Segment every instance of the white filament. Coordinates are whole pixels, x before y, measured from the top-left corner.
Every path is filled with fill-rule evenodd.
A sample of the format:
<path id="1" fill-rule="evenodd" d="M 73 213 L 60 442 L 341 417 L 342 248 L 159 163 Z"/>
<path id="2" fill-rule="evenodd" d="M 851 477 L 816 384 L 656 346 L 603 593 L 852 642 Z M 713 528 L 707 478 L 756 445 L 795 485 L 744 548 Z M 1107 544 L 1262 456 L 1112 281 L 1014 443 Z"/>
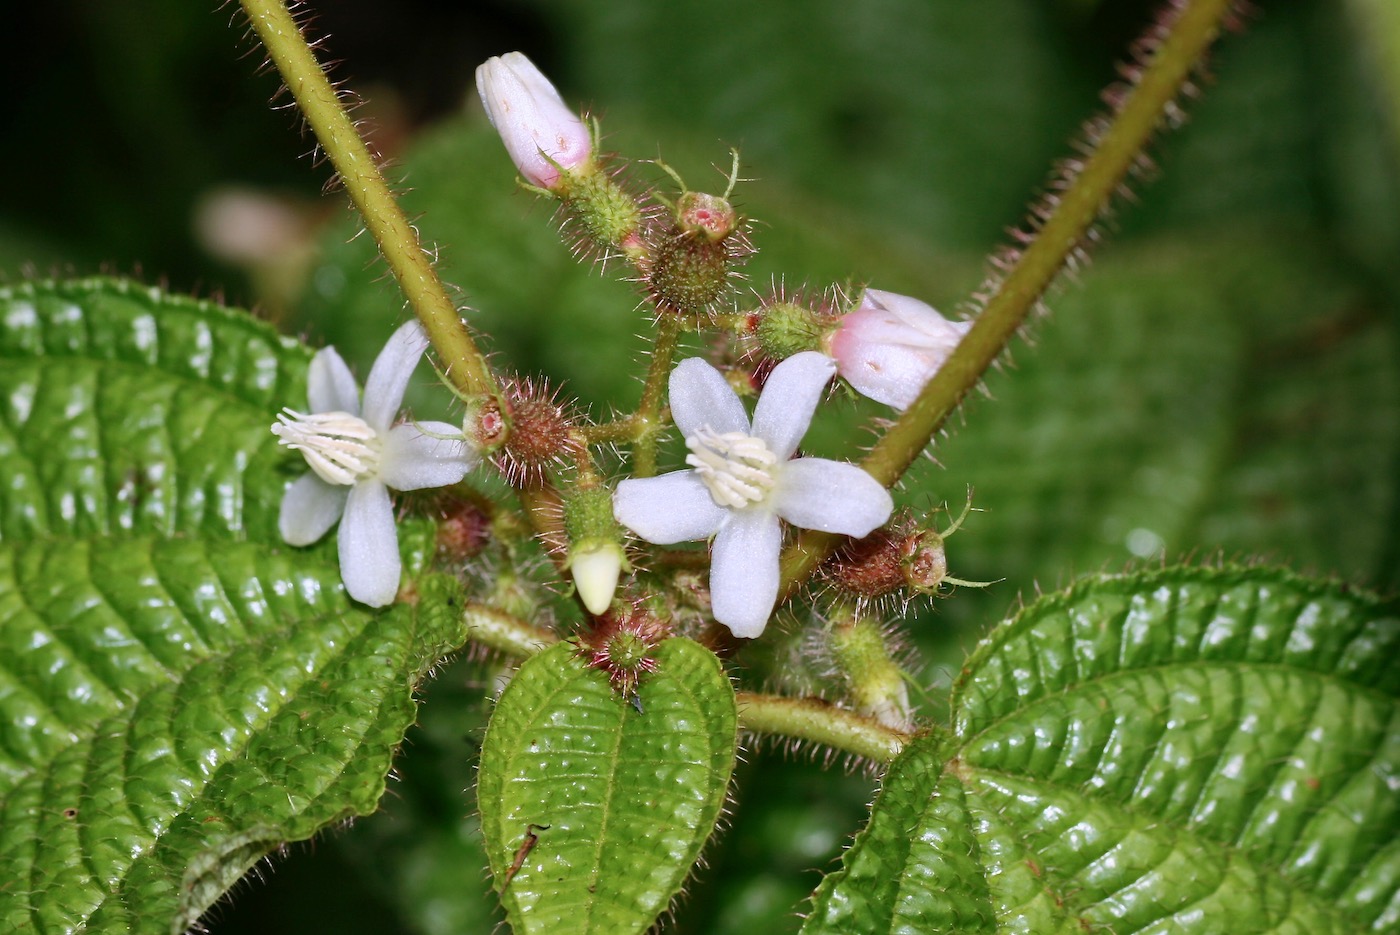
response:
<path id="1" fill-rule="evenodd" d="M 690 453 L 685 462 L 695 468 L 717 505 L 736 509 L 746 507 L 765 498 L 774 485 L 773 468 L 778 460 L 762 439 L 742 432 L 717 433 L 707 425 L 685 440 Z"/>
<path id="2" fill-rule="evenodd" d="M 329 484 L 349 486 L 378 470 L 381 446 L 379 435 L 361 418 L 342 411 L 303 414 L 287 408 L 278 417 L 278 423 L 270 427 L 282 445 L 301 452 L 312 470 Z"/>

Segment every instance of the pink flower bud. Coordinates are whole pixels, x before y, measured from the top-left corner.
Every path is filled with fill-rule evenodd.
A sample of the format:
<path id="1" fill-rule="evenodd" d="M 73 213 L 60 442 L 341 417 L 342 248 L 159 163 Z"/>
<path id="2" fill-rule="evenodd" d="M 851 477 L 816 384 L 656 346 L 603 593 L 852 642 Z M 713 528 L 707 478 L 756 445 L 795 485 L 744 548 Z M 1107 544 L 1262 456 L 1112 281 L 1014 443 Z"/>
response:
<path id="1" fill-rule="evenodd" d="M 560 183 L 561 170 L 573 170 L 591 159 L 592 138 L 589 126 L 566 105 L 555 88 L 526 56 L 517 51 L 491 58 L 476 69 L 477 87 L 489 120 L 500 136 L 519 173 L 532 185 L 552 190 Z"/>
<path id="2" fill-rule="evenodd" d="M 914 401 L 924 386 L 934 375 L 971 326 L 971 321 L 950 322 L 928 304 L 913 298 L 868 288 L 858 307 L 844 316 L 830 339 L 830 354 L 837 360 L 839 374 L 863 395 L 903 411 Z"/>

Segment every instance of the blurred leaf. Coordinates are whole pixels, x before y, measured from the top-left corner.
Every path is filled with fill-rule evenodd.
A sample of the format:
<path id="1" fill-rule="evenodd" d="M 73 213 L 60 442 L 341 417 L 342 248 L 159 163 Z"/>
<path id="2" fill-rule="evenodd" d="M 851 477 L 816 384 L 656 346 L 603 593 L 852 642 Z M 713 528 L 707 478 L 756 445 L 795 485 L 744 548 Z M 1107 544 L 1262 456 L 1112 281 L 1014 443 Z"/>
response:
<path id="1" fill-rule="evenodd" d="M 917 739 L 891 767 L 866 829 L 819 891 L 803 932 L 1074 932 L 1096 929 L 1217 933 L 1390 931 L 1398 925 L 1400 810 L 1392 785 L 1400 763 L 1400 607 L 1346 589 L 1266 569 L 1177 569 L 1135 576 L 1093 579 L 1037 602 L 988 637 L 969 660 L 955 694 L 952 734 Z"/>
<path id="2" fill-rule="evenodd" d="M 452 578 L 420 577 L 416 602 L 376 613 L 347 599 L 331 539 L 307 551 L 285 548 L 276 531 L 276 512 L 295 455 L 279 450 L 266 427 L 279 406 L 304 398 L 309 350 L 245 315 L 119 280 L 27 283 L 0 292 L 0 466 L 9 480 L 0 490 L 0 660 L 0 860 L 0 926 L 17 931 L 178 932 L 190 927 L 253 863 L 285 841 L 305 838 L 330 823 L 375 810 L 394 752 L 415 715 L 412 689 L 438 657 L 464 642 L 459 585 Z M 405 529 L 407 551 L 422 553 L 423 530 Z"/>
<path id="3" fill-rule="evenodd" d="M 478 797 L 488 856 L 507 917 L 516 933 L 625 933 L 646 931 L 679 890 L 720 815 L 735 757 L 737 718 L 732 687 L 712 652 L 691 641 L 671 638 L 656 649 L 657 670 L 643 677 L 632 699 L 622 698 L 602 671 L 585 664 L 572 644 L 558 644 L 524 662 L 497 703 L 482 750 Z"/>

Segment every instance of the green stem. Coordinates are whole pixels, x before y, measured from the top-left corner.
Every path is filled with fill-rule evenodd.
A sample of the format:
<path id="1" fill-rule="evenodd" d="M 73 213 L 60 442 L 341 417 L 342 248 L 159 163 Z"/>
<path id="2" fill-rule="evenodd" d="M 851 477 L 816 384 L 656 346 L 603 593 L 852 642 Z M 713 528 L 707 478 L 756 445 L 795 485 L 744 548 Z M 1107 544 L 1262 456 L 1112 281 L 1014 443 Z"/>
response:
<path id="1" fill-rule="evenodd" d="M 666 388 L 681 329 L 678 315 L 661 313 L 658 318 L 656 335 L 642 397 L 637 411 L 632 420 L 638 433 L 632 456 L 632 477 L 653 477 L 656 472 L 656 434 L 659 429 Z"/>
<path id="2" fill-rule="evenodd" d="M 444 363 L 454 386 L 464 395 L 495 397 L 498 388 L 486 362 L 466 329 L 457 310 L 420 243 L 417 233 L 404 215 L 344 107 L 282 0 L 240 0 L 243 9 L 339 176 L 401 288 Z"/>
<path id="3" fill-rule="evenodd" d="M 1236 0 L 1185 0 L 1119 110 L 1094 142 L 1093 150 L 1064 192 L 1047 205 L 1050 209 L 1036 235 L 995 288 L 971 329 L 918 397 L 870 451 L 860 465 L 887 487 L 896 482 L 1004 349 L 1117 192 L 1194 69 L 1218 35 Z M 790 595 L 839 544 L 840 536 L 805 531 L 781 559 L 782 592 Z"/>
<path id="4" fill-rule="evenodd" d="M 914 735 L 890 728 L 874 720 L 834 706 L 822 700 L 810 698 L 797 699 L 739 691 L 737 695 L 740 724 L 744 729 L 779 734 L 797 739 L 818 742 L 879 763 L 891 762 Z"/>
<path id="5" fill-rule="evenodd" d="M 482 604 L 470 603 L 464 609 L 464 618 L 470 639 L 483 645 L 514 656 L 530 656 L 557 642 L 560 638 L 550 630 L 536 626 L 498 609 Z"/>

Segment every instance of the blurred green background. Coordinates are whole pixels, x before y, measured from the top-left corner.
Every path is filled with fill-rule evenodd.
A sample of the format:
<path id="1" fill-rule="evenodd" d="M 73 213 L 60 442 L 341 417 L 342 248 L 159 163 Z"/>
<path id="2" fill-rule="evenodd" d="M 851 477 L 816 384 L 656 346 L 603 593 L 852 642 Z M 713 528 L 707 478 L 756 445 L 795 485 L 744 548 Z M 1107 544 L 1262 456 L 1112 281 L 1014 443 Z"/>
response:
<path id="1" fill-rule="evenodd" d="M 1265 560 L 1392 591 L 1400 571 L 1400 346 L 1399 25 L 1384 1 L 1262 0 L 1243 34 L 1225 39 L 1188 125 L 1152 150 L 1161 179 L 1135 185 L 1090 265 L 1061 283 L 1027 336 L 915 470 L 899 497 L 919 509 L 961 504 L 970 486 L 979 509 L 948 546 L 953 574 L 998 585 L 912 606 L 905 619 L 927 714 L 938 716 L 964 652 L 1019 599 L 1086 573 L 1173 560 Z M 722 189 L 730 145 L 741 147 L 745 179 L 736 197 L 757 223 L 748 288 L 868 282 L 958 311 L 983 278 L 983 257 L 1002 242 L 1115 75 L 1114 65 L 1156 7 L 1137 0 L 916 0 L 515 2 L 336 0 L 314 9 L 313 26 L 403 184 L 405 201 L 505 368 L 550 375 L 597 413 L 635 403 L 643 321 L 632 287 L 575 264 L 557 242 L 548 207 L 513 189 L 513 171 L 476 104 L 471 73 L 486 56 L 520 48 L 573 100 L 602 117 L 607 147 L 636 159 L 664 158 L 695 188 Z M 328 172 L 305 158 L 313 147 L 267 73 L 235 10 L 169 0 L 62 0 L 10 9 L 11 51 L 0 63 L 10 99 L 0 113 L 0 277 L 119 272 L 254 308 L 314 343 L 333 342 L 363 369 L 403 307 L 338 194 L 320 194 Z M 472 818 L 473 764 L 494 667 L 463 660 L 433 681 L 382 813 L 277 857 L 208 921 L 213 933 L 327 931 L 393 933 L 487 932 L 496 919 Z M 670 928 L 693 933 L 795 930 L 801 900 L 859 824 L 873 781 L 813 766 L 805 755 L 754 749 L 742 765 L 729 820 Z M 828 416 L 808 441 L 816 453 L 848 456 L 882 408 L 860 403 Z M 797 640 L 772 639 L 768 675 L 778 684 L 804 674 Z M 640 183 L 668 184 L 654 166 L 635 166 Z"/>

